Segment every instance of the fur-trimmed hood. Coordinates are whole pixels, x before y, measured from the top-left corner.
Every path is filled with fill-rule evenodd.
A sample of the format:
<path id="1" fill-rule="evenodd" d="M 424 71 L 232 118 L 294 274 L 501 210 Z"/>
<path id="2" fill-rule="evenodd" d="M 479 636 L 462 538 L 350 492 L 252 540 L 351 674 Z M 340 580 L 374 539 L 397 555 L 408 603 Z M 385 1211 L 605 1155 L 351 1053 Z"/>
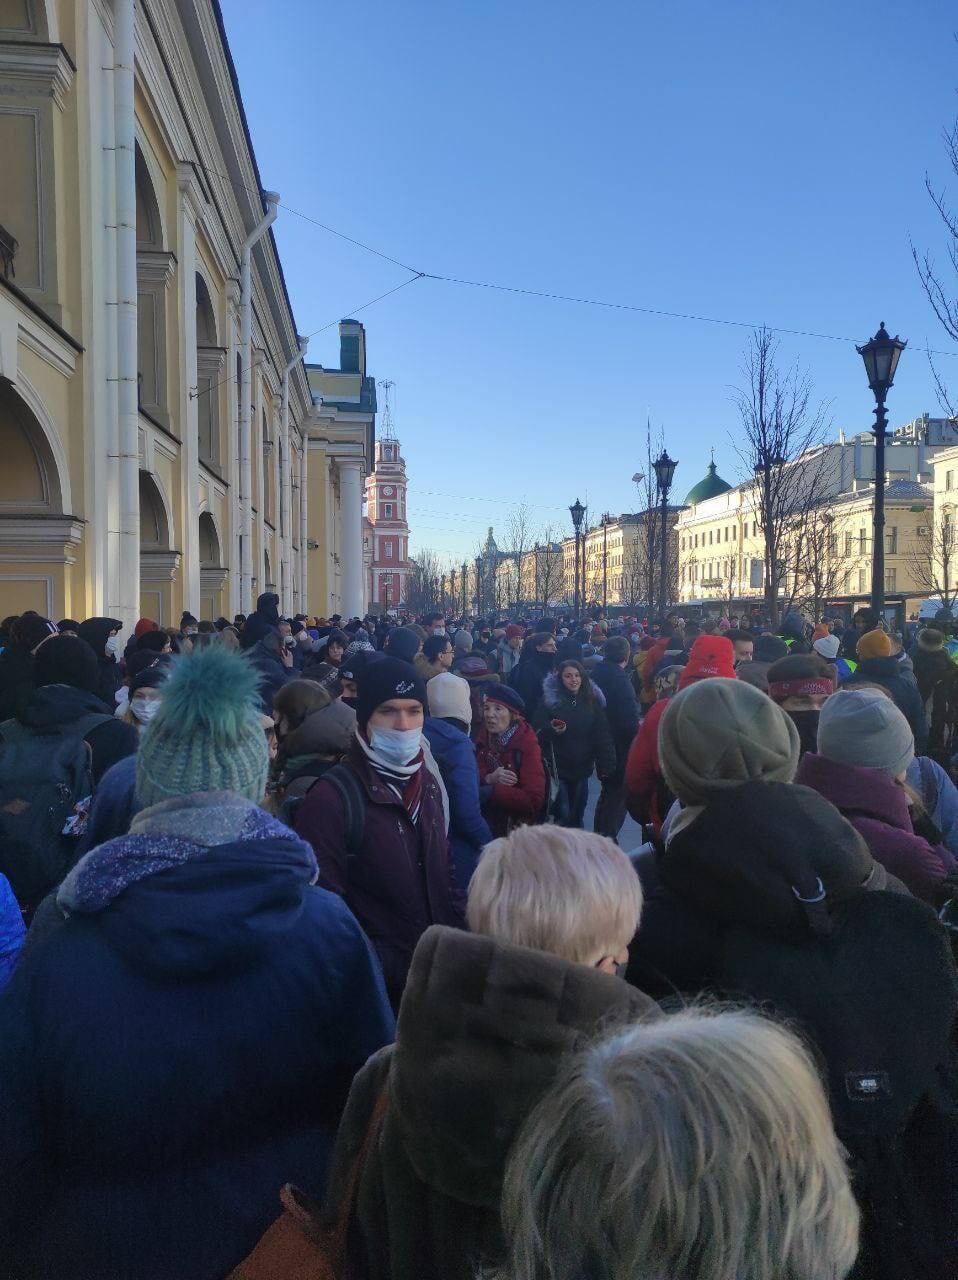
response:
<path id="1" fill-rule="evenodd" d="M 557 710 L 564 700 L 568 700 L 569 695 L 560 684 L 557 673 L 553 672 L 546 676 L 543 682 L 543 703 L 551 711 Z M 606 705 L 606 696 L 591 677 L 588 681 L 597 704 L 604 709 Z"/>

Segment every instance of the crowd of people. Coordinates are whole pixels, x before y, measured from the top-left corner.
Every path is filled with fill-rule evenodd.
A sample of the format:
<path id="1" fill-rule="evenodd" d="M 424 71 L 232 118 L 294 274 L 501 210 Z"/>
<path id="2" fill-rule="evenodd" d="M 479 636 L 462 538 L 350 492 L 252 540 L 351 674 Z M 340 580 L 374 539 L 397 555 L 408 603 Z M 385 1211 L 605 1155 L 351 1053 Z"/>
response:
<path id="1" fill-rule="evenodd" d="M 268 592 L 249 615 L 202 621 L 185 612 L 178 627 L 20 615 L 0 623 L 0 1274 L 13 1280 L 602 1280 L 952 1280 L 958 1275 L 958 798 L 946 726 L 957 669 L 944 622 L 896 637 L 867 609 L 846 629 L 839 620 L 642 617 L 284 617 Z M 643 833 L 623 849 L 627 813 Z"/>

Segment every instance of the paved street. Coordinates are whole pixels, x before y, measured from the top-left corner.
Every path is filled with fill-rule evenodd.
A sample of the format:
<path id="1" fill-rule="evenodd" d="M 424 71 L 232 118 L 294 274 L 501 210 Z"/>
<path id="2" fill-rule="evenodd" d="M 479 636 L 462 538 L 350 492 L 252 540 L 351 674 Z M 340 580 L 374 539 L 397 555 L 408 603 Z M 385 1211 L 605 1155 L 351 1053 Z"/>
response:
<path id="1" fill-rule="evenodd" d="M 642 843 L 641 829 L 628 814 L 619 836 L 619 844 L 626 853 L 633 853 Z M 585 817 L 585 830 L 592 830 L 595 808 L 602 788 L 594 774 L 590 780 L 589 793 L 589 800 Z"/>

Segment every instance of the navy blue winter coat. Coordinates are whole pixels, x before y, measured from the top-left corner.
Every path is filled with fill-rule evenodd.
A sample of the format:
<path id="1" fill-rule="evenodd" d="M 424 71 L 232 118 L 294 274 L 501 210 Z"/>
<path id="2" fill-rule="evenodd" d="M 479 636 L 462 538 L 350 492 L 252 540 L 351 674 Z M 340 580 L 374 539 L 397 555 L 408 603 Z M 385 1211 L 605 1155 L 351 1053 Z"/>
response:
<path id="1" fill-rule="evenodd" d="M 21 1280 L 220 1280 L 246 1255 L 277 1213 L 279 1188 L 288 1180 L 321 1195 L 327 1157 L 352 1076 L 372 1052 L 393 1040 L 394 1026 L 378 964 L 363 933 L 342 899 L 309 883 L 317 865 L 307 844 L 257 809 L 253 833 L 192 852 L 188 859 L 128 885 L 101 908 L 73 914 L 25 954 L 0 1003 L 0 1270 Z M 90 853 L 86 861 L 116 847 L 142 858 L 155 848 L 155 836 L 136 833 L 156 807 L 139 814 L 132 834 Z"/>
<path id="2" fill-rule="evenodd" d="M 630 747 L 639 729 L 639 710 L 634 688 L 627 671 L 617 664 L 606 661 L 599 661 L 589 670 L 592 681 L 604 694 L 606 702 L 606 715 L 616 751 L 618 773 L 623 776 Z"/>
<path id="3" fill-rule="evenodd" d="M 19 906 L 9 882 L 4 875 L 0 875 L 0 990 L 6 987 L 16 966 L 24 942 L 25 932 L 24 922 Z"/>
<path id="4" fill-rule="evenodd" d="M 442 719 L 430 717 L 425 720 L 424 732 L 437 763 L 449 797 L 450 819 L 449 834 L 452 858 L 458 884 L 464 896 L 483 849 L 494 837 L 480 808 L 478 775 L 475 750 L 470 738 L 458 728 Z"/>

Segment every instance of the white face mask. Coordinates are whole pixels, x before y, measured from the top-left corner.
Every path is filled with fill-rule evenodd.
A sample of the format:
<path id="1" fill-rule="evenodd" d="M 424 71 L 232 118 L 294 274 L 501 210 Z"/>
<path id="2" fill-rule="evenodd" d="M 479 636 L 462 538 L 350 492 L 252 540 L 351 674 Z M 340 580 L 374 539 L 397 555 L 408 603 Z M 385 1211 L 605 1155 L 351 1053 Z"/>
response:
<path id="1" fill-rule="evenodd" d="M 398 730 L 371 728 L 370 733 L 370 747 L 385 763 L 403 766 L 408 765 L 421 750 L 422 729 L 417 729 L 402 731 Z"/>
<path id="2" fill-rule="evenodd" d="M 119 634 L 112 634 L 107 640 L 105 646 L 105 651 L 107 655 L 116 658 L 122 651 L 121 638 Z"/>
<path id="3" fill-rule="evenodd" d="M 139 722 L 146 726 L 160 708 L 160 701 L 156 699 L 147 699 L 136 697 L 130 703 L 130 708 L 132 713 Z"/>

